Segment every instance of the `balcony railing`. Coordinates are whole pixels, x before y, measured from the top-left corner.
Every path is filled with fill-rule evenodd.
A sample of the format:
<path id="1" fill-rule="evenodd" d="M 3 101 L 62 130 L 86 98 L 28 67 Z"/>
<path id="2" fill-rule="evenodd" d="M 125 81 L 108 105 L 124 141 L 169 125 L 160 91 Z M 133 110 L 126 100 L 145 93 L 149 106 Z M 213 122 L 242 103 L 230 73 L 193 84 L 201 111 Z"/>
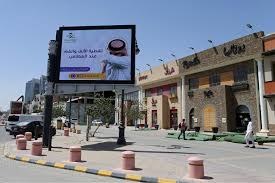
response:
<path id="1" fill-rule="evenodd" d="M 270 95 L 275 94 L 275 81 L 268 81 L 270 82 L 265 82 L 265 95 Z"/>

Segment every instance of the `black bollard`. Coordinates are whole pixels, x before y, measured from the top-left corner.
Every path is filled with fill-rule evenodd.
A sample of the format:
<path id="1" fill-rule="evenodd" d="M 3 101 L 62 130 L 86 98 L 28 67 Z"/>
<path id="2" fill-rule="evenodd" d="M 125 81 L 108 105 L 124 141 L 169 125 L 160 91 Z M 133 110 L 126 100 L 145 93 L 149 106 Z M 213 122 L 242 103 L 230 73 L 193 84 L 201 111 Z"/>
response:
<path id="1" fill-rule="evenodd" d="M 35 128 L 35 140 L 39 139 L 38 138 L 38 127 L 40 126 L 36 125 Z"/>

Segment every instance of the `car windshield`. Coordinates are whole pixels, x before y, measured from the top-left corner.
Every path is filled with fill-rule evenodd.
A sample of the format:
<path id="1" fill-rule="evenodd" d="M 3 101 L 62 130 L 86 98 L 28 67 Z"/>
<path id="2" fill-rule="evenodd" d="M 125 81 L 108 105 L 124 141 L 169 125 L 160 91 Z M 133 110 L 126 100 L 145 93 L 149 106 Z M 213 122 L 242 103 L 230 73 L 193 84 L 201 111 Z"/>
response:
<path id="1" fill-rule="evenodd" d="M 19 120 L 19 116 L 9 116 L 8 119 L 8 121 L 18 121 Z"/>
<path id="2" fill-rule="evenodd" d="M 31 122 L 21 122 L 16 125 L 18 126 L 25 126 L 29 124 Z"/>

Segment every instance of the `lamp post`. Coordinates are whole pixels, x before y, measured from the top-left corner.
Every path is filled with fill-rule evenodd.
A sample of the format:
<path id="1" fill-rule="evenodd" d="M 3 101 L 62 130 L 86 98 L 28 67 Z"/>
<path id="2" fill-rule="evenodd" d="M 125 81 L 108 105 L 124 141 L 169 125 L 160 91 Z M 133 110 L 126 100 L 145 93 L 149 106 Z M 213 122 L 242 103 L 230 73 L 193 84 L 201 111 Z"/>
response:
<path id="1" fill-rule="evenodd" d="M 140 69 L 136 68 L 136 69 L 139 73 L 140 76 Z"/>
<path id="2" fill-rule="evenodd" d="M 212 46 L 216 54 L 218 54 L 218 51 L 212 40 L 209 39 L 208 41 Z"/>
<path id="3" fill-rule="evenodd" d="M 164 60 L 162 59 L 157 59 L 163 63 L 163 67 L 165 68 Z"/>
<path id="4" fill-rule="evenodd" d="M 52 39 L 49 43 L 48 61 L 47 76 L 47 81 L 45 95 L 45 105 L 44 109 L 45 109 L 44 115 L 43 136 L 43 146 L 48 148 L 49 152 L 51 149 L 51 124 L 52 116 L 53 96 L 53 89 L 55 73 L 54 72 L 54 62 L 56 62 L 57 58 L 57 41 L 53 40 Z"/>
<path id="5" fill-rule="evenodd" d="M 253 31 L 253 26 L 250 24 L 246 24 L 247 27 Z"/>
<path id="6" fill-rule="evenodd" d="M 215 47 L 212 40 L 208 40 L 208 42 L 213 46 L 211 47 Z"/>
<path id="7" fill-rule="evenodd" d="M 196 55 L 196 53 L 195 48 L 191 47 L 187 47 L 192 50 L 193 50 Z"/>
<path id="8" fill-rule="evenodd" d="M 121 116 L 120 120 L 121 118 L 119 125 L 119 136 L 117 140 L 117 144 L 120 145 L 126 145 L 125 133 L 125 129 L 124 112 L 124 89 L 122 89 L 121 96 L 121 113 L 120 118 Z M 137 42 L 135 39 L 135 55 L 138 55 L 140 52 L 140 48 L 139 50 Z"/>
<path id="9" fill-rule="evenodd" d="M 176 55 L 171 53 L 171 55 L 175 60 L 178 65 L 178 61 Z"/>
<path id="10" fill-rule="evenodd" d="M 148 66 L 149 66 L 151 72 L 152 74 L 152 68 L 150 64 L 145 64 Z"/>

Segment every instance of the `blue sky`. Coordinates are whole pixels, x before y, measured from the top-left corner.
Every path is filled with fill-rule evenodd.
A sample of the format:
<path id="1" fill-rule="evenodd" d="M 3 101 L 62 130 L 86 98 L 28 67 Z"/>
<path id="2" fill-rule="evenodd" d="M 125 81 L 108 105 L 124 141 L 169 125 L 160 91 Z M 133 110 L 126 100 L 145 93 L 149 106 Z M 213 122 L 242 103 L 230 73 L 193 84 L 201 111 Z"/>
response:
<path id="1" fill-rule="evenodd" d="M 1 75 L 0 80 L 1 85 L 0 100 L 0 109 L 8 109 L 10 100 L 15 100 L 25 92 L 25 83 L 32 78 L 37 78 L 46 73 L 46 69 L 48 46 L 48 41 L 55 38 L 55 31 L 60 26 L 102 25 L 117 24 L 136 24 L 137 28 L 137 39 L 141 51 L 137 58 L 136 67 L 142 70 L 148 69 L 146 63 L 153 65 L 151 66 L 160 65 L 158 58 L 168 61 L 173 58 L 169 55 L 173 53 L 179 58 L 193 53 L 187 48 L 191 46 L 198 51 L 208 48 L 210 46 L 207 40 L 212 39 L 216 45 L 244 35 L 249 33 L 245 26 L 248 23 L 254 25 L 255 30 L 264 30 L 266 33 L 275 32 L 275 13 L 274 9 L 275 5 L 275 1 L 270 0 L 262 1 L 244 0 L 240 1 L 236 0 L 229 1 L 217 0 L 205 1 L 191 0 L 187 1 L 181 0 L 144 0 L 134 1 L 118 0 L 114 1 L 108 0 L 49 0 L 45 1 L 29 0 L 0 0 L 0 34 L 1 38 L 0 47 L 0 61 L 1 65 L 0 70 Z"/>

